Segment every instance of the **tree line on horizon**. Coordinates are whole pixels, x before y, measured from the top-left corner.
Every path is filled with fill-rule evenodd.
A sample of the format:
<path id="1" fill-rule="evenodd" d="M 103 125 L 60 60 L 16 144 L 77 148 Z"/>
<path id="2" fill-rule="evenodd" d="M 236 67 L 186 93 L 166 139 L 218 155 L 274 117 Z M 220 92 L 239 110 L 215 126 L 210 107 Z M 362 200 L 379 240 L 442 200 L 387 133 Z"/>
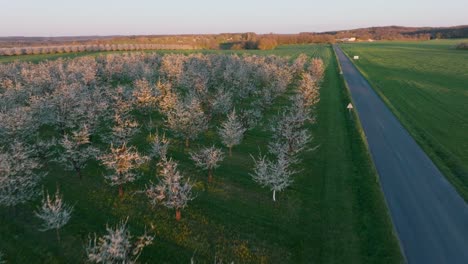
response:
<path id="1" fill-rule="evenodd" d="M 267 50 L 274 49 L 279 45 L 325 43 L 335 43 L 341 39 L 354 37 L 360 40 L 424 40 L 448 38 L 468 38 L 468 26 L 449 27 L 443 28 L 387 26 L 389 27 L 374 27 L 350 30 L 334 31 L 320 33 L 306 32 L 295 34 L 257 34 L 253 32 L 239 33 L 204 34 L 174 35 L 109 36 L 71 37 L 30 37 L 8 37 L 0 38 L 0 48 L 10 48 L 41 47 L 47 51 L 46 47 L 55 46 L 65 46 L 69 49 L 76 49 L 80 46 L 88 46 L 90 50 L 100 46 L 102 51 L 113 50 L 135 50 L 154 49 L 154 45 L 170 46 L 170 49 L 228 49 L 237 50 L 252 49 Z M 26 50 L 17 50 L 13 53 L 10 49 L 9 54 L 0 54 L 1 55 L 20 55 L 14 53 L 29 54 Z M 64 47 L 61 52 L 67 52 Z M 60 53 L 60 48 L 59 51 L 51 53 Z"/>

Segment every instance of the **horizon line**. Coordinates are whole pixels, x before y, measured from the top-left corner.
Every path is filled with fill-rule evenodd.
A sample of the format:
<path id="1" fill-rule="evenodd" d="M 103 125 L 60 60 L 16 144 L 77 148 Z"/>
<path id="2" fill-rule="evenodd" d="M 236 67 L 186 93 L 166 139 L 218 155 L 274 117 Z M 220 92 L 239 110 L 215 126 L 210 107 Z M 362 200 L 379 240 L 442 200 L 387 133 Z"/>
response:
<path id="1" fill-rule="evenodd" d="M 180 33 L 158 34 L 118 34 L 102 35 L 98 34 L 82 35 L 52 35 L 48 36 L 40 35 L 29 36 L 21 35 L 0 35 L 0 38 L 58 38 L 87 37 L 99 37 L 104 38 L 109 37 L 118 37 L 141 36 L 196 36 L 204 35 L 208 36 L 211 35 L 234 34 L 239 34 L 254 33 L 258 35 L 267 35 L 271 34 L 276 35 L 294 35 L 306 33 L 320 34 L 337 32 L 346 31 L 350 31 L 363 29 L 376 28 L 381 28 L 398 27 L 402 28 L 439 29 L 446 29 L 455 28 L 468 27 L 468 24 L 455 25 L 451 26 L 405 26 L 399 25 L 393 24 L 395 25 L 375 26 L 359 27 L 346 29 L 342 29 L 321 31 L 305 31 L 293 33 L 277 33 L 273 32 L 263 33 L 251 31 L 235 32 L 229 32 L 207 33 Z"/>

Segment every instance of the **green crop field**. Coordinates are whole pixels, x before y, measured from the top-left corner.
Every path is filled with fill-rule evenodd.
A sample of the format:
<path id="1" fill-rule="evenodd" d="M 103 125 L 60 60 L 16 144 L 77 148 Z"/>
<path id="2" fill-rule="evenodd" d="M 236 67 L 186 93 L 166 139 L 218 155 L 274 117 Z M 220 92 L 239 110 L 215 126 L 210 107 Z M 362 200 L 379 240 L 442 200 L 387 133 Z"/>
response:
<path id="1" fill-rule="evenodd" d="M 423 42 L 392 42 L 347 44 L 342 46 L 344 51 L 350 56 L 359 55 L 360 59 L 354 62 L 366 77 L 374 88 L 417 141 L 424 149 L 465 199 L 468 201 L 468 51 L 455 49 L 456 44 L 464 40 L 434 40 Z"/>
<path id="2" fill-rule="evenodd" d="M 261 55 L 273 54 L 294 57 L 301 53 L 322 58 L 327 66 L 317 110 L 317 122 L 308 126 L 314 138 L 309 147 L 319 146 L 316 150 L 303 153 L 300 171 L 291 187 L 279 193 L 277 202 L 271 201 L 271 192 L 255 183 L 250 176 L 254 163 L 248 154 L 256 154 L 260 146 L 264 151 L 271 134 L 266 129 L 271 119 L 287 102 L 284 96 L 291 95 L 292 90 L 274 101 L 257 128 L 247 133 L 244 141 L 233 149 L 233 156 L 225 159 L 215 173 L 215 181 L 207 184 L 205 173 L 194 168 L 183 142 L 174 139 L 170 149 L 171 156 L 179 161 L 181 170 L 199 185 L 194 187 L 197 196 L 182 213 L 181 222 L 175 222 L 174 211 L 162 207 L 152 208 L 144 195 L 132 193 L 142 189 L 154 176 L 152 167 L 143 168 L 144 176 L 133 183 L 125 185 L 126 196 L 120 200 L 115 189 L 104 182 L 102 167 L 95 162 L 86 168 L 82 181 L 52 162 L 44 185 L 51 191 L 58 184 L 67 201 L 76 205 L 71 220 L 61 231 L 61 243 L 58 243 L 54 231 L 39 232 L 40 221 L 31 213 L 41 202 L 37 201 L 13 209 L 0 206 L 0 249 L 10 263 L 83 263 L 85 259 L 85 245 L 89 233 L 103 234 L 106 223 L 113 225 L 129 216 L 128 224 L 133 234 L 141 234 L 145 228 L 155 236 L 154 244 L 144 249 L 139 261 L 143 263 L 189 263 L 192 257 L 198 263 L 213 263 L 219 261 L 241 263 L 402 263 L 402 258 L 375 172 L 355 118 L 345 109 L 349 99 L 331 47 L 327 45 L 293 45 L 280 47 L 273 51 L 251 51 L 246 53 Z M 462 103 L 468 96 L 466 88 L 461 87 L 468 77 L 462 61 L 468 59 L 468 54 L 440 48 L 434 51 L 458 58 L 460 65 L 449 64 L 447 73 L 453 87 L 438 88 L 439 81 L 429 87 L 427 93 L 433 88 L 440 98 L 433 98 L 435 106 L 424 106 L 431 111 L 424 116 L 422 111 L 412 110 L 411 118 L 424 118 L 415 123 L 431 132 L 435 118 L 452 129 L 446 131 L 451 136 L 440 141 L 460 159 L 467 161 L 467 142 L 463 142 L 463 124 L 466 132 L 467 105 Z M 364 59 L 360 64 L 364 69 L 379 55 L 378 49 L 366 46 L 348 46 L 345 50 L 360 53 Z M 211 128 L 198 141 L 194 141 L 191 147 L 221 143 L 215 129 Z M 30 55 L 32 56 L 0 58 L 4 62 L 16 59 L 34 61 L 61 57 L 56 55 Z M 437 99 L 445 100 L 453 89 L 453 104 L 446 105 L 444 116 Z M 132 141 L 141 150 L 148 144 L 146 135 L 140 135 Z M 420 97 L 412 97 L 416 104 L 425 105 Z M 90 55 L 84 54 L 68 54 L 63 57 Z M 140 124 L 150 121 L 139 116 Z M 439 65 L 442 59 L 430 62 Z M 365 53 L 374 55 L 367 60 Z M 394 69 L 399 72 L 399 65 L 393 65 Z M 462 76 L 451 74 L 452 69 Z M 446 130 L 437 128 L 434 133 Z M 158 125 L 163 120 L 153 120 Z M 390 45 L 390 52 L 397 49 Z M 388 67 L 386 62 L 380 68 Z"/>

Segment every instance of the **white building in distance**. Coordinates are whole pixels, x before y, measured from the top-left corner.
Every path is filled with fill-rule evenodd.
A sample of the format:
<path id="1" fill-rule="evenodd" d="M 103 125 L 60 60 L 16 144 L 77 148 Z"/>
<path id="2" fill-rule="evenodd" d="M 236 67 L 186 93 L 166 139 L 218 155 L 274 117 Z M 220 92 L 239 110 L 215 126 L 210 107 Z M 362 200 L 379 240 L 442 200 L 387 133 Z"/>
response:
<path id="1" fill-rule="evenodd" d="M 352 38 L 348 38 L 338 39 L 338 41 L 343 42 L 354 42 L 358 39 L 355 37 L 350 37 Z"/>

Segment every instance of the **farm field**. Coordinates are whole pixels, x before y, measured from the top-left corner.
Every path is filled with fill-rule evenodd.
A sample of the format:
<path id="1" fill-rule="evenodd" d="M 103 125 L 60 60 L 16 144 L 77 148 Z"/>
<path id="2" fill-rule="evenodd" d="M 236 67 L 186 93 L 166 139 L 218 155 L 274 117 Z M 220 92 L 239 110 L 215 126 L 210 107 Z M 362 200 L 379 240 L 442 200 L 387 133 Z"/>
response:
<path id="1" fill-rule="evenodd" d="M 123 197 L 119 198 L 116 186 L 108 185 L 103 176 L 108 172 L 101 163 L 92 159 L 82 172 L 82 180 L 72 171 L 66 171 L 60 163 L 47 160 L 47 174 L 41 183 L 52 194 L 58 185 L 65 201 L 75 206 L 70 222 L 60 229 L 60 244 L 53 230 L 38 232 L 41 222 L 33 213 L 40 204 L 40 198 L 14 208 L 0 207 L 0 250 L 10 263 L 82 263 L 86 257 L 85 249 L 89 233 L 104 234 L 106 225 L 113 226 L 128 217 L 128 225 L 133 235 L 138 236 L 145 230 L 154 237 L 153 243 L 144 249 L 139 259 L 141 263 L 189 263 L 192 257 L 196 263 L 232 262 L 246 263 L 398 263 L 402 261 L 397 240 L 392 231 L 392 227 L 378 182 L 355 119 L 345 108 L 349 100 L 331 47 L 327 45 L 293 45 L 280 47 L 272 51 L 245 51 L 241 53 L 252 55 L 272 55 L 297 57 L 300 53 L 323 59 L 325 72 L 320 91 L 320 100 L 313 111 L 316 123 L 306 123 L 305 127 L 314 137 L 306 146 L 314 151 L 302 151 L 297 155 L 301 162 L 293 166 L 298 172 L 289 188 L 277 193 L 276 202 L 272 202 L 271 191 L 258 185 L 252 178 L 254 163 L 250 155 L 257 157 L 259 150 L 265 153 L 272 134 L 269 130 L 274 117 L 291 104 L 289 98 L 297 92 L 298 80 L 294 80 L 265 108 L 257 125 L 247 132 L 241 143 L 233 147 L 231 157 L 218 134 L 218 128 L 225 119 L 225 114 L 214 115 L 207 130 L 186 147 L 183 138 L 179 138 L 164 124 L 164 115 L 155 111 L 148 113 L 133 110 L 130 115 L 142 126 L 129 142 L 141 153 L 147 154 L 152 136 L 165 132 L 171 142 L 167 154 L 178 162 L 181 173 L 192 181 L 195 198 L 182 212 L 181 221 L 174 220 L 174 210 L 159 205 L 153 208 L 144 193 L 138 193 L 152 181 L 157 182 L 157 159 L 151 159 L 139 169 L 142 176 L 132 183 L 125 184 Z M 214 172 L 213 182 L 207 182 L 206 172 L 195 167 L 189 153 L 213 144 L 225 151 L 225 158 Z M 40 63 L 43 59 L 71 58 L 87 56 L 98 57 L 99 53 L 81 54 L 40 55 L 0 58 L 0 62 L 6 63 L 18 59 Z M 41 137 L 60 137 L 60 132 L 45 125 L 40 130 Z M 97 134 L 90 142 L 104 152 L 110 147 Z M 239 112 L 256 98 L 252 96 L 234 106 Z M 119 85 L 132 86 L 134 82 L 124 79 L 112 82 L 112 89 Z M 360 52 L 361 46 L 344 47 L 351 52 Z M 205 54 L 232 54 L 227 51 L 206 51 Z M 455 89 L 462 89 L 455 85 L 464 80 L 453 79 Z M 365 69 L 365 59 L 358 64 Z M 466 105 L 455 109 L 466 110 Z M 181 52 L 183 54 L 199 53 L 195 52 Z M 163 54 L 175 52 L 157 52 Z"/>
<path id="2" fill-rule="evenodd" d="M 350 56 L 359 55 L 361 59 L 353 61 L 369 81 L 372 86 L 403 124 L 464 198 L 468 201 L 468 117 L 467 113 L 468 109 L 468 52 L 455 49 L 455 46 L 464 40 L 434 40 L 423 42 L 396 42 L 362 43 L 342 45 L 343 50 Z"/>

